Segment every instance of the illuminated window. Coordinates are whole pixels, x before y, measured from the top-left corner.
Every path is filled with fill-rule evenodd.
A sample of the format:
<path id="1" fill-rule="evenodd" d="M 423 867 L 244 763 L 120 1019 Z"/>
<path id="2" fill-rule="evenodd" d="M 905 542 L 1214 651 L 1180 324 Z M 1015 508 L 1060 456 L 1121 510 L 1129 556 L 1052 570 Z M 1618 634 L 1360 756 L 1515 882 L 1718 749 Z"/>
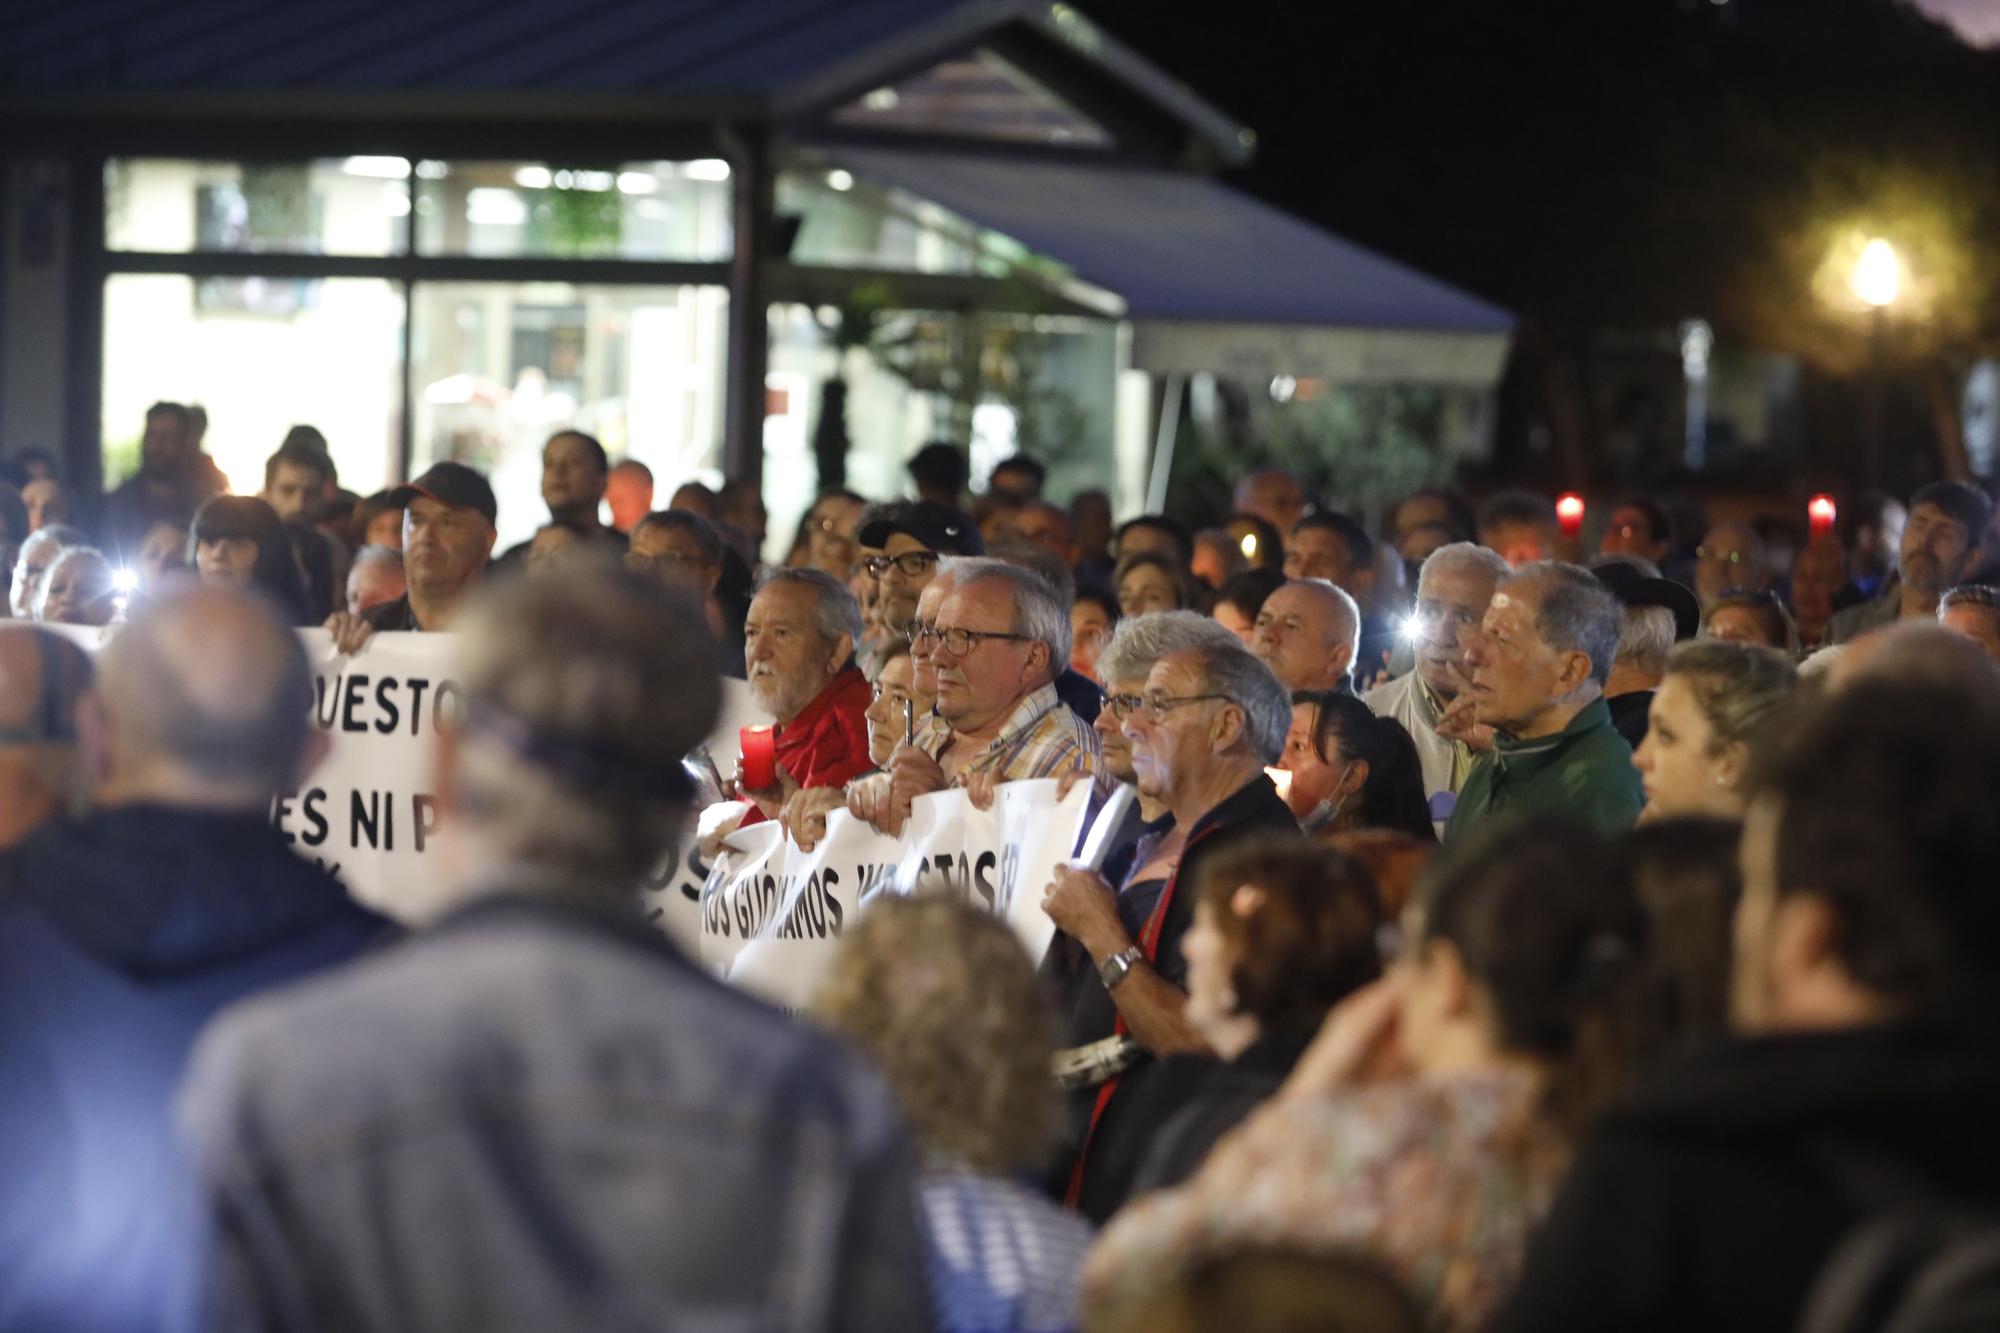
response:
<path id="1" fill-rule="evenodd" d="M 403 158 L 350 157 L 291 163 L 212 162 L 154 158 L 110 160 L 106 168 L 106 244 L 110 250 L 161 253 L 245 253 L 380 256 L 401 253 L 410 200 L 408 180 L 411 165 Z"/>
<path id="2" fill-rule="evenodd" d="M 731 250 L 729 167 L 718 159 L 584 166 L 523 162 L 420 161 L 416 168 L 416 241 L 419 254 L 484 257 L 539 257 L 698 261 L 726 260 Z"/>
<path id="3" fill-rule="evenodd" d="M 497 495 L 502 546 L 530 537 L 548 516 L 540 495 L 540 451 L 549 433 L 571 425 L 596 435 L 613 458 L 634 457 L 650 467 L 668 495 L 680 479 L 718 466 L 727 309 L 726 290 L 716 287 L 583 286 L 564 283 L 425 283 L 415 287 L 413 360 L 415 428 L 413 474 L 440 460 L 462 461 L 487 473 Z"/>
<path id="4" fill-rule="evenodd" d="M 102 418 L 106 479 L 114 485 L 136 470 L 145 409 L 160 399 L 203 405 L 211 422 L 204 445 L 239 495 L 262 490 L 264 463 L 294 424 L 310 423 L 325 434 L 343 486 L 364 495 L 381 488 L 392 474 L 399 444 L 400 356 L 404 309 L 400 286 L 383 280 L 331 278 L 306 281 L 223 280 L 152 274 L 118 274 L 105 282 Z M 233 282 L 238 301 L 216 302 L 217 281 Z"/>

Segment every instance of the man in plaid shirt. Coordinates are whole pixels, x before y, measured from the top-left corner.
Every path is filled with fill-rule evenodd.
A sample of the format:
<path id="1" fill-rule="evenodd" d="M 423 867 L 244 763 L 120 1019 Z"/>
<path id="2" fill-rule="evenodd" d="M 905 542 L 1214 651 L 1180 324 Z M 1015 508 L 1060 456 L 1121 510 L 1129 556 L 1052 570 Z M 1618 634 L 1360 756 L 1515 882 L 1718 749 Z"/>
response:
<path id="1" fill-rule="evenodd" d="M 891 757 L 887 771 L 850 787 L 850 810 L 886 833 L 899 833 L 914 797 L 951 786 L 970 786 L 977 792 L 999 782 L 1081 773 L 1096 778 L 1103 769 L 1096 731 L 1057 699 L 1053 677 L 1068 661 L 1071 636 L 1069 610 L 1048 582 L 1030 571 L 996 561 L 966 559 L 951 563 L 956 585 L 938 609 L 934 624 L 916 626 L 917 645 L 935 660 L 938 682 L 935 716 Z"/>

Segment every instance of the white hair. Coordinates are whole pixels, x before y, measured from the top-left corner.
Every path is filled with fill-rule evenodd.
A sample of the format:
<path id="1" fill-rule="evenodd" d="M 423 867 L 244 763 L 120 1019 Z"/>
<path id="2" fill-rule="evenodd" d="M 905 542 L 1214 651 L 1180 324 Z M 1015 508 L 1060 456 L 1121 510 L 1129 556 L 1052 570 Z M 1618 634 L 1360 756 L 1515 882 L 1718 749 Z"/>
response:
<path id="1" fill-rule="evenodd" d="M 812 590 L 816 597 L 815 630 L 829 646 L 845 634 L 852 645 L 859 645 L 862 635 L 862 618 L 858 602 L 843 581 L 821 570 L 780 566 L 767 570 L 757 585 L 758 593 L 776 585 L 802 586 Z"/>
<path id="2" fill-rule="evenodd" d="M 1614 662 L 1654 675 L 1663 674 L 1675 644 L 1676 624 L 1671 608 L 1656 606 L 1626 607 Z"/>
<path id="3" fill-rule="evenodd" d="M 1045 578 L 1031 570 L 992 559 L 954 561 L 952 571 L 956 577 L 955 593 L 961 593 L 987 582 L 1007 584 L 1014 608 L 1010 630 L 1049 647 L 1049 671 L 1052 678 L 1064 672 L 1069 661 L 1073 636 L 1069 607 Z"/>
<path id="4" fill-rule="evenodd" d="M 1222 695 L 1243 709 L 1246 718 L 1245 740 L 1261 764 L 1273 764 L 1281 754 L 1292 716 L 1291 696 L 1268 665 L 1245 648 L 1225 630 L 1225 639 L 1187 649 L 1202 679 L 1201 692 Z"/>
<path id="5" fill-rule="evenodd" d="M 1476 569 L 1496 583 L 1510 574 L 1511 570 L 1504 557 L 1487 547 L 1471 542 L 1457 542 L 1438 547 L 1423 562 L 1419 572 L 1418 585 L 1420 592 L 1424 580 L 1436 569 L 1440 571 L 1448 567 Z"/>
<path id="6" fill-rule="evenodd" d="M 1098 675 L 1105 680 L 1144 679 L 1160 659 L 1172 653 L 1225 642 L 1238 643 L 1235 635 L 1212 618 L 1187 610 L 1167 610 L 1120 619 L 1098 663 Z"/>

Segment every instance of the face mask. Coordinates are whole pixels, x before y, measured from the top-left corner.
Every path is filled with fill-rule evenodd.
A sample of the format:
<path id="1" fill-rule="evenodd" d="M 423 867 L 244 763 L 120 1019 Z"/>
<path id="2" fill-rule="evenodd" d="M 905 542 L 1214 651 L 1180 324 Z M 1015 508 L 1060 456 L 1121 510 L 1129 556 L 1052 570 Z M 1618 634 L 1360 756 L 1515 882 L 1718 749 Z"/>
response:
<path id="1" fill-rule="evenodd" d="M 1299 821 L 1302 831 L 1312 833 L 1332 827 L 1343 808 L 1347 793 L 1339 790 L 1340 784 L 1344 784 L 1348 769 L 1343 769 L 1334 794 L 1322 800 Z"/>

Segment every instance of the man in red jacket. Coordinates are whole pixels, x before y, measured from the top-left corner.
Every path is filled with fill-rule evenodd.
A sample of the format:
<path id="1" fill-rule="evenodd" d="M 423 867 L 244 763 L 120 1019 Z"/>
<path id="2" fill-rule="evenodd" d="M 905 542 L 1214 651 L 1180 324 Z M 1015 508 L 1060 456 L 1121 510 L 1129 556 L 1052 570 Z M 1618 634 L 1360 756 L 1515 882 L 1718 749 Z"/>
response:
<path id="1" fill-rule="evenodd" d="M 748 683 L 755 699 L 776 718 L 775 755 L 779 779 L 772 787 L 743 791 L 765 818 L 775 817 L 786 798 L 801 789 L 840 787 L 871 768 L 865 712 L 871 701 L 871 687 L 854 663 L 854 646 L 860 634 L 860 611 L 854 597 L 840 580 L 814 569 L 780 568 L 766 574 L 751 604 L 745 624 L 745 656 Z"/>

